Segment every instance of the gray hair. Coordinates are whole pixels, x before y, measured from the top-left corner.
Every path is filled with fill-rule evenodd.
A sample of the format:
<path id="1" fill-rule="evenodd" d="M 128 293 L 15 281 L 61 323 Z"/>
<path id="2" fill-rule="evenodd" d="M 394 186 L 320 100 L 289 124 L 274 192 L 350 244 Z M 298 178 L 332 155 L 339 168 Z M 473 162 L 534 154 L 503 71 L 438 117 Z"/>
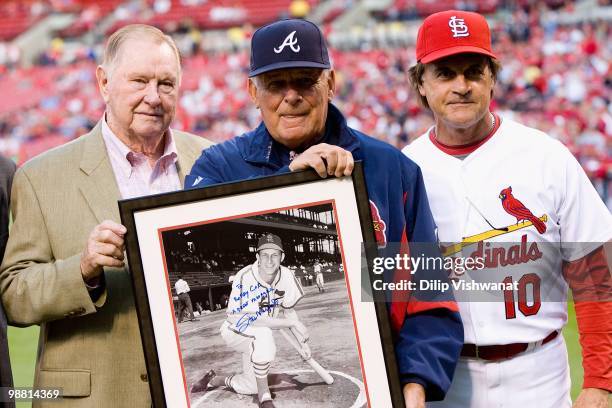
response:
<path id="1" fill-rule="evenodd" d="M 106 44 L 102 65 L 109 75 L 112 71 L 117 60 L 120 54 L 121 48 L 128 39 L 140 39 L 144 38 L 149 39 L 158 44 L 166 44 L 171 47 L 177 58 L 179 77 L 181 73 L 181 55 L 173 39 L 157 28 L 146 24 L 131 24 L 121 28 L 113 33 L 109 38 Z"/>

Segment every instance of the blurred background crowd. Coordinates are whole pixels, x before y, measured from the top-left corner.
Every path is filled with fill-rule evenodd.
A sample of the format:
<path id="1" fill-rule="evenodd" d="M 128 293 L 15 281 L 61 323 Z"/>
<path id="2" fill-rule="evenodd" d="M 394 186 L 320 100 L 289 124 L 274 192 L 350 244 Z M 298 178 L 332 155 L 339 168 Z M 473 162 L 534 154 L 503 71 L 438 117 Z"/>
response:
<path id="1" fill-rule="evenodd" d="M 107 36 L 122 25 L 139 22 L 155 25 L 174 37 L 183 55 L 183 77 L 179 109 L 173 126 L 220 142 L 256 126 L 260 118 L 246 92 L 250 35 L 259 26 L 283 17 L 305 17 L 319 24 L 327 37 L 337 77 L 338 89 L 334 102 L 345 113 L 351 126 L 401 148 L 424 132 L 432 123 L 432 116 L 419 103 L 409 84 L 407 70 L 415 62 L 414 51 L 417 29 L 423 17 L 433 12 L 454 8 L 477 11 L 485 14 L 492 28 L 494 49 L 499 55 L 503 68 L 498 79 L 493 107 L 496 112 L 542 130 L 563 142 L 576 156 L 608 205 L 612 209 L 612 27 L 612 2 L 607 0 L 260 0 L 10 0 L 0 2 L 0 152 L 20 163 L 44 151 L 86 133 L 101 118 L 104 104 L 98 93 L 94 72 Z"/>

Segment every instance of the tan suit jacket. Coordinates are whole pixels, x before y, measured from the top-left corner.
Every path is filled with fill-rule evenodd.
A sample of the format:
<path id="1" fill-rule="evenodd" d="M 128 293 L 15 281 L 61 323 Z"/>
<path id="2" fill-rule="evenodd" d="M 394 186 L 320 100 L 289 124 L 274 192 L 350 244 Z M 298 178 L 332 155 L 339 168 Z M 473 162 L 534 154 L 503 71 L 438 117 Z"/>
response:
<path id="1" fill-rule="evenodd" d="M 14 178 L 11 207 L 14 219 L 4 260 L 0 270 L 0 291 L 9 321 L 17 325 L 42 324 L 36 368 L 35 387 L 61 387 L 64 398 L 61 403 L 34 403 L 34 406 L 65 407 L 150 407 L 151 403 L 146 369 L 129 275 L 125 268 L 104 268 L 107 292 L 93 304 L 80 273 L 80 256 L 90 232 L 98 224 L 106 218 L 120 223 L 117 201 L 120 195 L 98 124 L 90 133 L 33 159 L 18 170 Z M 178 172 L 182 183 L 203 148 L 212 144 L 205 139 L 173 130 L 178 156 Z"/>

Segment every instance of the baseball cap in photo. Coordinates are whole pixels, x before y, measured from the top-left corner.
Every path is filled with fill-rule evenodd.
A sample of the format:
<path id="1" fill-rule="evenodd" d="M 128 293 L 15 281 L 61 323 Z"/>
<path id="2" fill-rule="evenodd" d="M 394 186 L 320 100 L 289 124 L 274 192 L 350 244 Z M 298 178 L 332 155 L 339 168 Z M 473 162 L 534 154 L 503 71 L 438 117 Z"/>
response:
<path id="1" fill-rule="evenodd" d="M 299 19 L 288 19 L 275 22 L 260 28 L 253 34 L 251 42 L 251 54 L 249 78 L 266 72 L 286 68 L 316 68 L 327 69 L 331 67 L 327 49 L 322 33 L 316 25 L 310 21 Z"/>
<path id="2" fill-rule="evenodd" d="M 265 249 L 275 249 L 283 251 L 282 242 L 280 238 L 276 235 L 269 233 L 260 237 L 258 241 L 257 250 L 258 251 Z"/>
<path id="3" fill-rule="evenodd" d="M 498 57 L 492 52 L 490 31 L 487 21 L 482 15 L 472 12 L 449 10 L 432 14 L 425 19 L 419 29 L 417 37 L 416 50 L 417 61 L 421 63 L 428 63 L 449 56 L 461 53 L 480 53 L 494 58 Z"/>

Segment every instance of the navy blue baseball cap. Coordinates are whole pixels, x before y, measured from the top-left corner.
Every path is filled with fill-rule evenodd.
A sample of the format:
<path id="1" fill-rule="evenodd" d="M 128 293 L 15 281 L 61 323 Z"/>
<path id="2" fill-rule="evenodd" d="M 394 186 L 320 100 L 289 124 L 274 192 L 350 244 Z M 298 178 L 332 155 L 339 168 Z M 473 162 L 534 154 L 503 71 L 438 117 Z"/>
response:
<path id="1" fill-rule="evenodd" d="M 286 68 L 316 68 L 327 69 L 331 68 L 328 52 L 322 33 L 314 23 L 301 19 L 288 19 L 275 22 L 260 28 L 253 34 L 251 42 L 251 56 L 249 78 L 271 71 Z"/>

